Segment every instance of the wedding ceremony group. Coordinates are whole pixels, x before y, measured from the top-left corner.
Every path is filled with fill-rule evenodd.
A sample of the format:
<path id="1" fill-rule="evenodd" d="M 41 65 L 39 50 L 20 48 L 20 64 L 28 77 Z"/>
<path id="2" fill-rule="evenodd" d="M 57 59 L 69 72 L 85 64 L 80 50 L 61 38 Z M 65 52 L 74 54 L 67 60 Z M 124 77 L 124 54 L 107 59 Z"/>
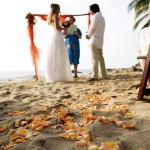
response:
<path id="1" fill-rule="evenodd" d="M 28 36 L 30 41 L 30 51 L 32 62 L 35 70 L 36 79 L 32 76 L 18 80 L 0 81 L 0 150 L 91 150 L 150 150 L 150 131 L 149 127 L 150 123 L 150 36 L 150 0 L 131 0 L 128 6 L 129 11 L 134 10 L 136 20 L 134 26 L 134 30 L 143 25 L 140 31 L 135 51 L 137 52 L 137 64 L 127 68 L 107 68 L 106 65 L 107 60 L 104 54 L 104 48 L 107 25 L 106 18 L 103 14 L 100 3 L 91 3 L 88 8 L 88 13 L 77 15 L 68 14 L 62 15 L 61 10 L 64 8 L 58 3 L 49 3 L 49 11 L 46 15 L 40 14 L 33 14 L 29 13 L 26 15 Z M 38 61 L 40 53 L 34 42 L 34 26 L 36 23 L 36 17 L 39 17 L 46 22 L 48 29 L 48 36 L 45 55 L 44 73 L 43 77 L 39 74 Z M 88 44 L 88 50 L 90 54 L 91 73 L 87 74 L 80 74 L 79 68 L 81 64 L 81 42 L 84 37 Z M 87 16 L 87 21 L 88 29 L 85 35 L 77 20 L 79 18 L 75 16 Z M 116 26 L 120 21 L 112 23 Z M 78 9 L 71 5 L 72 9 Z M 125 38 L 120 36 L 118 33 L 119 38 Z M 116 15 L 120 15 L 118 11 Z M 126 32 L 124 29 L 122 32 Z"/>

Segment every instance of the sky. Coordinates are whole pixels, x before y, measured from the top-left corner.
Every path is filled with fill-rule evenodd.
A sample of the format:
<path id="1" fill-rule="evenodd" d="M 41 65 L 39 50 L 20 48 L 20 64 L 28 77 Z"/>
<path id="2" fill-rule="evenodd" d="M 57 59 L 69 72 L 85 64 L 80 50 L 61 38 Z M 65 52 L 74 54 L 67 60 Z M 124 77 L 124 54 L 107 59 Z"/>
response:
<path id="1" fill-rule="evenodd" d="M 27 21 L 25 18 L 26 14 L 29 12 L 33 14 L 48 14 L 50 9 L 50 4 L 55 3 L 59 4 L 61 8 L 61 14 L 81 14 L 88 13 L 90 5 L 94 3 L 99 4 L 101 12 L 105 19 L 106 24 L 105 31 L 104 40 L 103 53 L 105 60 L 106 68 L 123 68 L 130 67 L 138 63 L 137 58 L 137 46 L 140 28 L 133 32 L 134 18 L 134 12 L 128 13 L 128 4 L 132 1 L 130 0 L 91 0 L 1 0 L 0 9 L 0 16 L 1 20 L 0 31 L 0 71 L 23 70 L 34 70 L 31 59 L 30 55 L 29 44 L 29 39 L 27 35 Z M 48 43 L 48 37 L 50 33 L 48 31 L 48 26 L 46 22 L 37 17 L 36 19 L 37 21 L 36 25 L 34 26 L 35 42 L 40 51 L 40 56 L 39 69 L 44 70 L 45 57 L 45 53 L 47 49 Z M 76 24 L 80 29 L 83 35 L 80 41 L 80 60 L 79 69 L 91 69 L 92 64 L 91 63 L 90 52 L 88 44 L 88 40 L 84 37 L 87 31 L 87 19 L 86 15 L 81 17 L 76 17 Z"/>

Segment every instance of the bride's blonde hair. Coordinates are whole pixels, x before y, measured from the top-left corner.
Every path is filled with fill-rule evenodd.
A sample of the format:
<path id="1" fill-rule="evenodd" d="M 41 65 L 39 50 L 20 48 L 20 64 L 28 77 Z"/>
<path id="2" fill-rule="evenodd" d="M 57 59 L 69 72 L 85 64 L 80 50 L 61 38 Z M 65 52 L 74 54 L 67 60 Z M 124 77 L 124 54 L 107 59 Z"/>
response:
<path id="1" fill-rule="evenodd" d="M 57 4 L 53 4 L 53 3 L 50 5 L 51 9 L 47 17 L 47 23 L 49 24 L 53 23 L 52 17 L 54 13 L 55 14 L 56 13 L 59 8 L 60 10 L 60 6 Z"/>

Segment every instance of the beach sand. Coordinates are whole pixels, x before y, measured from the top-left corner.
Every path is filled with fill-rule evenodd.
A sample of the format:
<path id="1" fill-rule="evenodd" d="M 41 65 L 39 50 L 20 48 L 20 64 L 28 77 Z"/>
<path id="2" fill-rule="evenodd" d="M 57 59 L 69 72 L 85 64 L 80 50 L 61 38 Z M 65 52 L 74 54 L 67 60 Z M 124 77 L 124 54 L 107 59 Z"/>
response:
<path id="1" fill-rule="evenodd" d="M 29 79 L 25 80 L 4 82 L 0 83 L 0 145 L 1 149 L 24 150 L 96 150 L 100 149 L 105 150 L 150 150 L 150 128 L 149 130 L 150 122 L 150 96 L 145 96 L 145 101 L 137 101 L 137 94 L 141 78 L 142 72 L 139 67 L 130 67 L 132 68 L 118 69 L 107 69 L 108 78 L 104 80 L 100 80 L 92 82 L 87 81 L 90 75 L 85 76 L 81 75 L 72 82 L 60 82 L 46 83 L 44 78 L 42 77 L 37 81 L 34 79 Z"/>

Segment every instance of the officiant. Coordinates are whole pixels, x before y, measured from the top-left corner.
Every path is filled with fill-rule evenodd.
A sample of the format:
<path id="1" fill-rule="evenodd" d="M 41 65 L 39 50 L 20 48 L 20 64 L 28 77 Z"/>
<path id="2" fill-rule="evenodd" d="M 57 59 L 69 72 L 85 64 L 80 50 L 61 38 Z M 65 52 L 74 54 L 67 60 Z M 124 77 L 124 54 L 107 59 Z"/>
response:
<path id="1" fill-rule="evenodd" d="M 74 78 L 78 78 L 77 72 L 77 68 L 79 63 L 80 53 L 80 44 L 79 39 L 83 38 L 82 37 L 82 33 L 80 29 L 75 24 L 76 19 L 72 16 L 71 17 L 67 17 L 65 20 L 65 24 L 69 26 L 69 28 L 65 31 L 64 32 L 65 38 L 65 42 L 68 54 L 69 59 L 70 61 L 70 65 L 74 65 Z"/>

